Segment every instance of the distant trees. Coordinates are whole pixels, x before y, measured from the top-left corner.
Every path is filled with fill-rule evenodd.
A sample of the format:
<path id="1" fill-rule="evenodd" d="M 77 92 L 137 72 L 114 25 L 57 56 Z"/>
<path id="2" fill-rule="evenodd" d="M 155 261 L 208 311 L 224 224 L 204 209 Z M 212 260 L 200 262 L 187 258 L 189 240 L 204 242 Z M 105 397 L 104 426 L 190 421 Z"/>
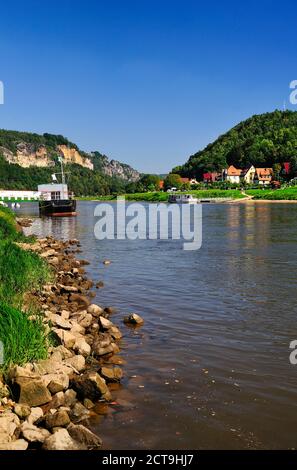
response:
<path id="1" fill-rule="evenodd" d="M 271 167 L 275 164 L 282 163 L 287 161 L 292 163 L 292 168 L 295 168 L 297 157 L 297 112 L 276 110 L 275 112 L 252 116 L 252 117 L 242 122 L 210 144 L 203 150 L 191 156 L 185 164 L 179 167 L 175 167 L 172 171 L 186 177 L 194 177 L 201 180 L 204 172 L 220 171 L 231 164 L 240 168 L 245 168 L 252 164 L 259 167 Z"/>
<path id="2" fill-rule="evenodd" d="M 183 182 L 180 175 L 172 173 L 168 174 L 164 180 L 164 188 L 165 190 L 169 189 L 173 187 L 176 187 L 177 189 L 181 189 L 183 185 Z"/>
<path id="3" fill-rule="evenodd" d="M 152 191 L 159 190 L 160 188 L 160 182 L 161 180 L 159 176 L 152 174 L 144 174 L 140 179 L 140 183 L 143 187 L 145 191 Z"/>

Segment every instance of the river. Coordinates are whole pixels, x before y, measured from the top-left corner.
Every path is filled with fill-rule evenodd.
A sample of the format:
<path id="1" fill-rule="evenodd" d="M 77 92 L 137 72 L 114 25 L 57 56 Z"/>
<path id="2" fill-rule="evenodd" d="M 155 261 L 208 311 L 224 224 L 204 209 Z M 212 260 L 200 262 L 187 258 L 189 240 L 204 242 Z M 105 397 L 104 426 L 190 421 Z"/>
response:
<path id="1" fill-rule="evenodd" d="M 183 251 L 178 240 L 96 240 L 93 230 L 95 202 L 79 202 L 77 218 L 39 219 L 36 203 L 24 203 L 20 213 L 35 217 L 30 231 L 42 236 L 51 234 L 59 238 L 79 238 L 83 250 L 82 257 L 91 261 L 86 273 L 95 281 L 104 280 L 105 287 L 97 291 L 96 303 L 117 307 L 111 319 L 120 326 L 124 336 L 121 342 L 121 356 L 125 361 L 123 368 L 125 376 L 121 387 L 113 392 L 115 401 L 105 416 L 92 421 L 91 425 L 102 438 L 106 449 L 273 449 L 297 447 L 296 425 L 297 411 L 297 367 L 289 363 L 289 343 L 297 337 L 296 307 L 297 261 L 297 205 L 256 203 L 208 204 L 203 205 L 203 241 L 201 249 L 196 251 Z M 135 330 L 122 325 L 123 314 L 138 312 L 145 320 L 144 326 Z M 113 262 L 108 267 L 102 264 L 102 259 L 109 259 Z"/>

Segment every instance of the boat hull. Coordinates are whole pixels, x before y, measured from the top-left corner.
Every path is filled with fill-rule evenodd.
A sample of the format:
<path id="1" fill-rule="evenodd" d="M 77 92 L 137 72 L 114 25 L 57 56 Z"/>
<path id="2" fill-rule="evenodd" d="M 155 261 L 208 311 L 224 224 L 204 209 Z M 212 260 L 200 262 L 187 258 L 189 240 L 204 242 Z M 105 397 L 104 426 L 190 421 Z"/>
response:
<path id="1" fill-rule="evenodd" d="M 61 200 L 43 201 L 39 201 L 39 212 L 41 216 L 59 217 L 64 216 L 77 216 L 76 209 L 76 201 L 71 199 L 66 200 Z"/>

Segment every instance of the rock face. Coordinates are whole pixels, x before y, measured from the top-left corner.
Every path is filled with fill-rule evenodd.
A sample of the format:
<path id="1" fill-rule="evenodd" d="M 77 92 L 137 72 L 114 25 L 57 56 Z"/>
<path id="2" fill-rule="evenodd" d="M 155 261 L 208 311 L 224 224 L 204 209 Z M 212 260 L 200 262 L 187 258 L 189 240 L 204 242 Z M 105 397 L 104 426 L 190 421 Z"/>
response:
<path id="1" fill-rule="evenodd" d="M 84 426 L 82 425 L 75 425 L 71 423 L 67 428 L 67 430 L 72 438 L 76 441 L 86 446 L 89 450 L 98 449 L 102 446 L 102 442 L 100 438 L 93 433 Z"/>

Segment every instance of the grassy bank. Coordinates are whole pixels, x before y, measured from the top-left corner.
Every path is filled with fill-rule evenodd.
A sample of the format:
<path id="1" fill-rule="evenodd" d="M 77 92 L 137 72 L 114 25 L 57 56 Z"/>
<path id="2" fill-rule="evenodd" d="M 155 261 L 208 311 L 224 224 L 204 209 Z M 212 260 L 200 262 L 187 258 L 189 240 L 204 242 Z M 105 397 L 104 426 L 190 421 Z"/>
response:
<path id="1" fill-rule="evenodd" d="M 244 197 L 239 190 L 220 190 L 213 189 L 209 190 L 198 190 L 186 191 L 187 194 L 192 194 L 198 198 L 201 199 L 222 198 L 239 199 Z M 159 202 L 164 202 L 168 201 L 169 194 L 166 192 L 148 192 L 144 193 L 124 194 L 126 200 L 131 201 Z M 117 196 L 113 195 L 108 196 L 96 197 L 92 197 L 78 198 L 81 200 L 98 200 L 102 201 L 109 200 L 116 200 Z"/>
<path id="2" fill-rule="evenodd" d="M 38 255 L 30 251 L 24 251 L 15 242 L 24 241 L 24 236 L 18 227 L 12 212 L 0 206 L 0 338 L 4 347 L 4 368 L 11 364 L 22 364 L 30 360 L 35 360 L 46 357 L 47 343 L 45 332 L 37 312 L 31 310 L 30 306 L 25 306 L 24 299 L 24 294 L 30 290 L 39 288 L 50 278 L 50 272 L 48 266 Z M 33 312 L 37 319 L 31 322 L 27 316 Z"/>
<path id="3" fill-rule="evenodd" d="M 274 190 L 266 189 L 264 190 L 260 189 L 256 189 L 246 190 L 245 193 L 253 197 L 253 199 L 262 200 L 297 200 L 297 188 L 293 187 L 289 187 L 287 188 Z"/>

